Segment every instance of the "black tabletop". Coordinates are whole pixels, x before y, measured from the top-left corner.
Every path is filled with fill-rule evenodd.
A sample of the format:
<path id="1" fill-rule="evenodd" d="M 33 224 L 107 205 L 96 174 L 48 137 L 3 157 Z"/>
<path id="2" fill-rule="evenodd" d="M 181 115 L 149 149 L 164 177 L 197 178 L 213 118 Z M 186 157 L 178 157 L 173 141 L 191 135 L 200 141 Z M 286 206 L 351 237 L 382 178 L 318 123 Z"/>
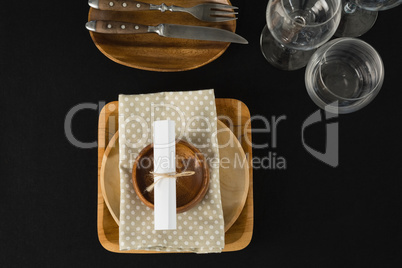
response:
<path id="1" fill-rule="evenodd" d="M 307 118 L 319 110 L 307 94 L 304 83 L 304 69 L 289 72 L 276 69 L 266 62 L 259 49 L 260 33 L 264 26 L 267 1 L 232 0 L 239 10 L 236 32 L 248 39 L 249 45 L 231 44 L 224 54 L 213 62 L 192 71 L 164 73 L 139 70 L 117 64 L 106 57 L 97 49 L 84 26 L 88 16 L 87 0 L 62 2 L 36 1 L 3 1 L 0 16 L 1 41 L 0 46 L 1 125 L 3 129 L 1 136 L 0 223 L 0 267 L 25 267 L 34 264 L 47 267 L 127 267 L 147 265 L 154 267 L 194 266 L 269 267 L 401 267 L 401 176 L 400 141 L 402 130 L 399 126 L 402 95 L 400 83 L 400 19 L 401 7 L 381 12 L 373 28 L 360 38 L 373 46 L 382 57 L 385 67 L 385 80 L 381 91 L 372 103 L 358 112 L 327 119 L 322 112 L 322 120 L 307 128 L 303 125 Z M 118 99 L 118 94 L 130 94 L 205 89 L 214 88 L 216 98 L 234 98 L 246 103 L 253 117 L 253 141 L 257 144 L 269 143 L 265 149 L 253 148 L 253 156 L 267 161 L 267 167 L 254 167 L 254 230 L 251 243 L 243 251 L 206 255 L 186 254 L 139 255 L 110 253 L 100 245 L 97 235 L 97 138 L 98 114 L 104 104 Z M 338 164 L 334 167 L 309 154 L 308 147 L 324 153 L 326 148 L 326 128 L 331 125 L 339 128 L 335 136 Z M 72 133 L 77 140 L 90 144 L 87 149 L 75 147 L 69 140 L 64 127 L 68 111 L 81 106 L 90 107 L 76 113 L 71 122 Z M 280 119 L 275 133 L 260 130 Z M 278 166 L 274 162 L 285 161 L 286 165 Z"/>

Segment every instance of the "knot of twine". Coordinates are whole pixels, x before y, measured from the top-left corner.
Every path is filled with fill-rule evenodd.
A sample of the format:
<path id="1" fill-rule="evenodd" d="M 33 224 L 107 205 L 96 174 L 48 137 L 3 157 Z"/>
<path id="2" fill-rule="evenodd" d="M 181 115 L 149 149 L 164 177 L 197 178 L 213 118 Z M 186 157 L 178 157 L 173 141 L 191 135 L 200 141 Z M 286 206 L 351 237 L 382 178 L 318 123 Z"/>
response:
<path id="1" fill-rule="evenodd" d="M 155 177 L 160 177 L 147 187 L 146 187 L 145 191 L 148 192 L 152 191 L 154 188 L 156 183 L 165 178 L 177 178 L 194 175 L 196 173 L 193 171 L 187 171 L 179 173 L 156 173 L 151 171 L 150 174 L 150 176 Z"/>

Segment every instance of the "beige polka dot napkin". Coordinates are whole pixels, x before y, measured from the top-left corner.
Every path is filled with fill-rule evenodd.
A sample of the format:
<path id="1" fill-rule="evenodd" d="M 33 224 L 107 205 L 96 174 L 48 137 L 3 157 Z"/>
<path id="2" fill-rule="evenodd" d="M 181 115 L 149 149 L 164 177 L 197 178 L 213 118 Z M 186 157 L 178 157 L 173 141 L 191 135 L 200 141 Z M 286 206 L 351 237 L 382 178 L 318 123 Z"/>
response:
<path id="1" fill-rule="evenodd" d="M 197 91 L 175 92 L 165 92 L 152 94 L 130 95 L 119 95 L 119 128 L 121 196 L 120 211 L 119 242 L 120 250 L 132 250 L 183 251 L 187 251 L 200 253 L 221 252 L 224 246 L 224 222 L 220 196 L 219 169 L 219 154 L 217 140 L 217 119 L 214 94 L 214 90 L 201 90 Z M 177 215 L 177 230 L 155 231 L 153 210 L 144 205 L 137 196 L 134 190 L 131 177 L 133 164 L 139 152 L 146 146 L 152 142 L 152 122 L 158 120 L 176 120 L 176 137 L 185 140 L 198 148 L 205 156 L 210 165 L 210 183 L 208 192 L 202 201 L 190 210 Z"/>

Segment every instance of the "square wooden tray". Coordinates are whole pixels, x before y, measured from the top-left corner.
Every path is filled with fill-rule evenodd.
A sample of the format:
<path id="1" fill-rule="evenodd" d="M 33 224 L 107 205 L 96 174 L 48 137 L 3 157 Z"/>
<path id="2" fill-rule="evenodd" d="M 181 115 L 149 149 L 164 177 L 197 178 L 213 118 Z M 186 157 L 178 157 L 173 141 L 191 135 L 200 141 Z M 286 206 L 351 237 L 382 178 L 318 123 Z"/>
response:
<path id="1" fill-rule="evenodd" d="M 240 101 L 233 99 L 216 99 L 217 117 L 229 127 L 241 143 L 248 160 L 250 178 L 248 196 L 244 208 L 236 222 L 232 226 L 225 234 L 225 245 L 223 252 L 237 251 L 246 248 L 251 241 L 253 230 L 253 187 L 252 166 L 251 162 L 252 158 L 250 114 L 246 105 Z M 121 253 L 163 253 L 163 252 L 139 250 L 119 251 L 119 227 L 112 217 L 104 201 L 101 190 L 100 181 L 100 170 L 105 149 L 108 143 L 118 129 L 118 101 L 108 103 L 104 106 L 99 116 L 98 137 L 98 202 L 97 225 L 99 241 L 104 248 L 112 252 Z M 228 124 L 231 121 L 233 125 Z"/>

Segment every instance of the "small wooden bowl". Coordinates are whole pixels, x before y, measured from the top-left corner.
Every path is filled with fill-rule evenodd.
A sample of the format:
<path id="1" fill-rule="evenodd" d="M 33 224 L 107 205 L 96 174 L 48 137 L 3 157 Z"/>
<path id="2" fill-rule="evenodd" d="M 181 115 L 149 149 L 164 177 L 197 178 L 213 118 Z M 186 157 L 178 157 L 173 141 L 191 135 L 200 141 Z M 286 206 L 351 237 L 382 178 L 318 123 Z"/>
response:
<path id="1" fill-rule="evenodd" d="M 208 189 L 210 179 L 209 176 L 209 168 L 204 156 L 196 147 L 182 140 L 176 142 L 176 172 L 179 173 L 186 171 L 194 171 L 195 175 L 180 177 L 176 179 L 176 199 L 177 213 L 181 213 L 190 209 L 202 200 Z M 132 172 L 132 178 L 135 191 L 142 202 L 147 206 L 153 209 L 154 207 L 154 194 L 153 190 L 148 193 L 145 189 L 154 182 L 150 172 L 154 171 L 153 162 L 153 144 L 150 144 L 141 151 L 135 161 Z"/>

